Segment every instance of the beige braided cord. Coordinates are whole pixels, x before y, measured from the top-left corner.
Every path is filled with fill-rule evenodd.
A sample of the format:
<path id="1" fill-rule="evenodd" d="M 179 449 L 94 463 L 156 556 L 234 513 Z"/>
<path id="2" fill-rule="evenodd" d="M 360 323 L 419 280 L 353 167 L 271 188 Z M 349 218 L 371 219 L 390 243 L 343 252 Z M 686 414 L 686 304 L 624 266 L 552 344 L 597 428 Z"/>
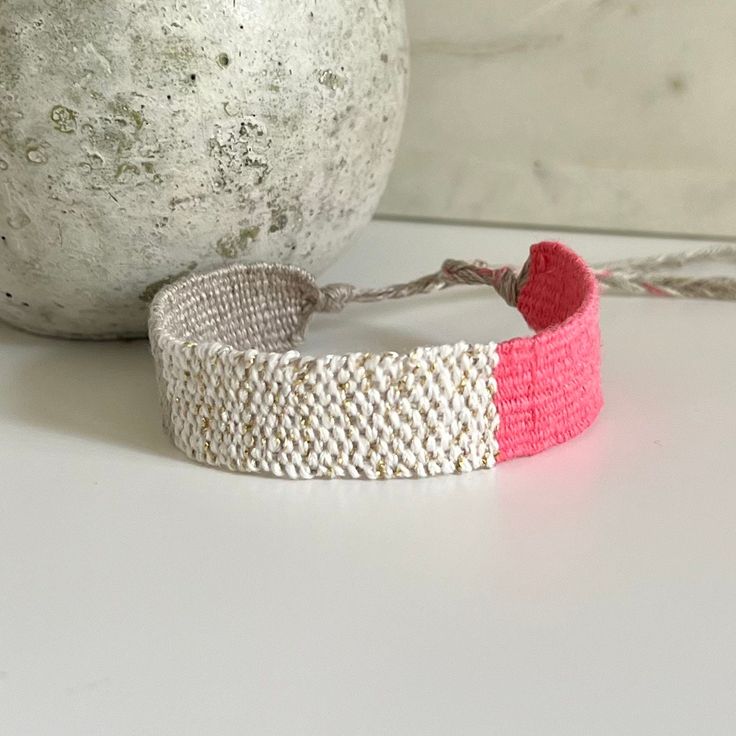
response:
<path id="1" fill-rule="evenodd" d="M 715 263 L 727 263 L 736 264 L 736 246 L 729 245 L 707 247 L 687 252 L 660 255 L 641 259 L 631 259 L 599 264 L 592 268 L 601 286 L 602 293 L 608 294 L 642 296 L 640 295 L 727 300 L 736 300 L 736 278 L 719 275 L 704 277 L 682 276 L 664 273 L 665 269 L 682 269 L 692 264 Z"/>
<path id="2" fill-rule="evenodd" d="M 321 287 L 319 296 L 315 306 L 316 311 L 325 312 L 339 312 L 349 303 L 363 303 L 376 302 L 430 293 L 456 285 L 481 285 L 490 286 L 511 306 L 516 306 L 519 292 L 527 277 L 528 260 L 518 273 L 509 266 L 493 267 L 483 261 L 466 262 L 461 260 L 447 259 L 440 270 L 412 281 L 379 288 L 358 288 L 346 283 L 336 283 Z"/>
<path id="3" fill-rule="evenodd" d="M 604 294 L 636 296 L 658 296 L 728 300 L 736 300 L 736 278 L 718 275 L 706 277 L 680 276 L 662 273 L 666 269 L 681 269 L 696 263 L 736 263 L 736 245 L 709 246 L 689 252 L 659 255 L 640 259 L 627 259 L 603 263 L 591 266 Z M 342 283 L 323 286 L 315 310 L 327 312 L 339 311 L 351 302 L 373 302 L 429 293 L 459 284 L 492 286 L 509 305 L 516 306 L 519 292 L 525 281 L 528 260 L 518 273 L 510 266 L 494 267 L 481 260 L 470 262 L 448 259 L 439 271 L 409 282 L 373 289 L 362 289 Z"/>

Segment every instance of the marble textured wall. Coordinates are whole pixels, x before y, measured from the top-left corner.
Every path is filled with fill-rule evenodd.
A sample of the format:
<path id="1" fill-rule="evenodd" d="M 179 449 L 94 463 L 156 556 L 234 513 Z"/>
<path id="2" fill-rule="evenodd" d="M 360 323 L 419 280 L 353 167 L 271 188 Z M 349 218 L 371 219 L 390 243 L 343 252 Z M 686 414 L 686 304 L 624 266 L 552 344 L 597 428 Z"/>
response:
<path id="1" fill-rule="evenodd" d="M 413 63 L 410 108 L 398 163 L 380 211 L 386 214 L 686 233 L 736 235 L 736 28 L 736 3 L 730 0 L 697 3 L 690 0 L 478 0 L 407 0 Z"/>

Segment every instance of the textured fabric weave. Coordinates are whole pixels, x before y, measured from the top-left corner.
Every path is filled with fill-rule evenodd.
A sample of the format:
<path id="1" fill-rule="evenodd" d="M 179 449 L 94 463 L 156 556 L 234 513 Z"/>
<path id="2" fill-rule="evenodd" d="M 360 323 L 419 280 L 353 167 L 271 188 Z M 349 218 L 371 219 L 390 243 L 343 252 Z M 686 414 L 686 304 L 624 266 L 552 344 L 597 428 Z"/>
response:
<path id="1" fill-rule="evenodd" d="M 319 297 L 313 278 L 301 270 L 278 266 L 233 266 L 204 276 L 193 276 L 165 290 L 154 302 L 151 319 L 151 345 L 156 360 L 166 426 L 178 447 L 197 461 L 240 471 L 263 472 L 294 477 L 407 477 L 466 471 L 494 464 L 498 448 L 495 437 L 498 421 L 493 398 L 496 389 L 493 372 L 497 362 L 496 346 L 459 344 L 417 349 L 406 355 L 358 353 L 310 359 L 293 350 Z"/>

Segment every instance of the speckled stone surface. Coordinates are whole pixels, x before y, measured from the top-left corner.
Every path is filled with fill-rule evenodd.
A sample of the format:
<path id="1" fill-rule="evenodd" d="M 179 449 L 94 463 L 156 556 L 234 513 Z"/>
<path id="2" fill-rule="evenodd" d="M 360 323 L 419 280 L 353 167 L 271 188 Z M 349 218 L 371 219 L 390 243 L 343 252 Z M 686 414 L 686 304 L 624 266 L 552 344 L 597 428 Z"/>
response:
<path id="1" fill-rule="evenodd" d="M 213 268 L 229 262 L 269 260 L 297 264 L 317 273 L 329 264 L 372 215 L 386 182 L 398 142 L 406 99 L 408 53 L 402 0 L 264 0 L 260 2 L 199 0 L 4 0 L 0 6 L 0 319 L 35 332 L 73 337 L 133 337 L 145 333 L 148 303 L 160 285 L 188 272 Z"/>

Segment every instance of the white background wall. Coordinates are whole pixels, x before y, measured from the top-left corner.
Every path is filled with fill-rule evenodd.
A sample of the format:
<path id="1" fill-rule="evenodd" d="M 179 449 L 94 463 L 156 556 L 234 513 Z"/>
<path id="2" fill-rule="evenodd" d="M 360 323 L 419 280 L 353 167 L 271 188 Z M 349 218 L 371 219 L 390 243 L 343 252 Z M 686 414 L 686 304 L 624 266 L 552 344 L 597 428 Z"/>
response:
<path id="1" fill-rule="evenodd" d="M 521 223 L 736 236 L 736 2 L 732 0 L 477 0 L 406 0 L 413 50 L 412 88 L 407 122 L 397 166 L 382 205 L 381 213 Z"/>

